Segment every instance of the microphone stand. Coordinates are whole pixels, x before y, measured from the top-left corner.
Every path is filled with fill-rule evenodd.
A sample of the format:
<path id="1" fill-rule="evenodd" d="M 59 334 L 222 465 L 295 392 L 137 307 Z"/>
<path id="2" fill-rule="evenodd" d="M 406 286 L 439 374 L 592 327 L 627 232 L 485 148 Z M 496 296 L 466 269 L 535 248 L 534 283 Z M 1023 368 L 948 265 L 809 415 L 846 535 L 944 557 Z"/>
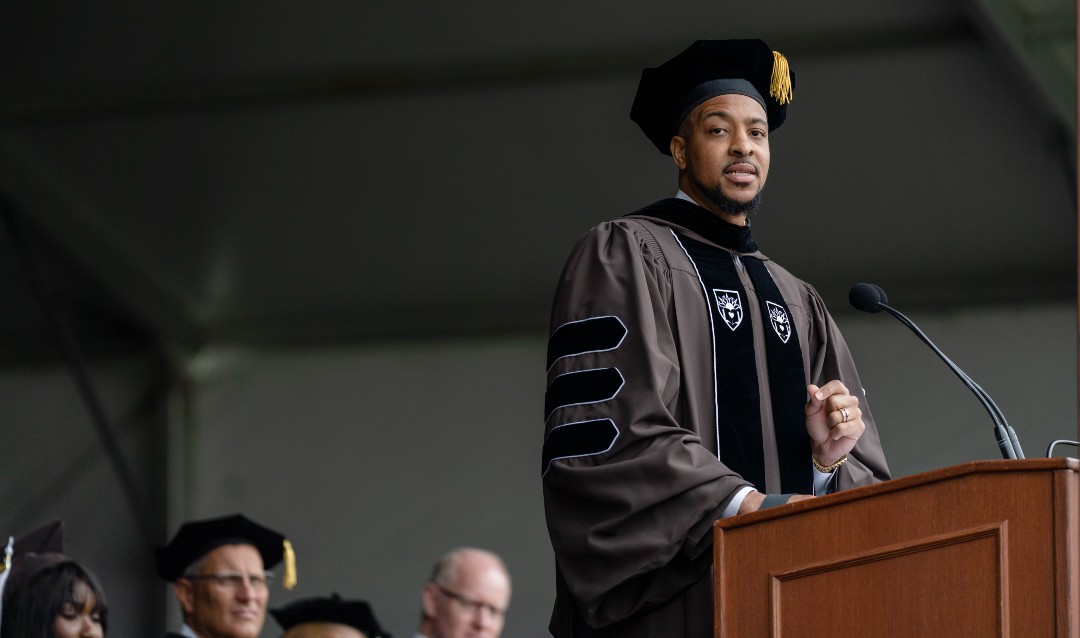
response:
<path id="1" fill-rule="evenodd" d="M 1002 412 L 985 391 L 955 364 L 927 337 L 923 331 L 902 313 L 883 302 L 879 302 L 878 306 L 890 313 L 910 329 L 939 356 L 979 400 L 987 411 L 994 423 L 995 433 L 998 445 L 1005 459 L 1025 458 L 1016 435 L 1007 422 Z"/>

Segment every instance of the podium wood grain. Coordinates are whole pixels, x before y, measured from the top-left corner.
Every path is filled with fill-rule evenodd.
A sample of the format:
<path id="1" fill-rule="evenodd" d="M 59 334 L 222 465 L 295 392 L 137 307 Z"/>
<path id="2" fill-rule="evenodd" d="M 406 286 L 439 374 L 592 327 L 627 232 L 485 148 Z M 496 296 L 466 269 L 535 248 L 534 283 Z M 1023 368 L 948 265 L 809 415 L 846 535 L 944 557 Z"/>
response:
<path id="1" fill-rule="evenodd" d="M 1080 638 L 1080 519 L 1078 503 L 1080 464 L 1075 458 L 972 462 L 716 522 L 714 529 L 715 634 L 717 638 L 881 638 L 961 637 Z"/>

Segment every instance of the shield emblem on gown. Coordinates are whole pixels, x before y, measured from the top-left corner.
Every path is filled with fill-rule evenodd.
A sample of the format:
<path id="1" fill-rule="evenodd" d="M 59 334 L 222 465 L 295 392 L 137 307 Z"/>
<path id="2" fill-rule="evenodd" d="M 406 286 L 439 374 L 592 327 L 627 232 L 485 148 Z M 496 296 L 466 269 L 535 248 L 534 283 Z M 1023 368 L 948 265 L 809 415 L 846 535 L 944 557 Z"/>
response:
<path id="1" fill-rule="evenodd" d="M 722 318 L 730 330 L 734 331 L 741 323 L 744 317 L 743 308 L 739 291 L 717 289 L 713 289 L 714 295 L 718 310 Z"/>
<path id="2" fill-rule="evenodd" d="M 775 332 L 785 345 L 789 340 L 792 332 L 788 313 L 784 307 L 771 301 L 766 301 L 769 314 L 770 322 Z"/>

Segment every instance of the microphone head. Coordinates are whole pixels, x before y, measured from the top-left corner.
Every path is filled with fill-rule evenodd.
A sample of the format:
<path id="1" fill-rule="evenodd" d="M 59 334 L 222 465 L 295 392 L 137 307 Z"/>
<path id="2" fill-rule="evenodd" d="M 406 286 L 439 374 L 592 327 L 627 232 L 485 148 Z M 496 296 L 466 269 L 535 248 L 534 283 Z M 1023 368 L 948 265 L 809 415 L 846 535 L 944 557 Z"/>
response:
<path id="1" fill-rule="evenodd" d="M 881 304 L 889 304 L 887 296 L 885 292 L 881 287 L 874 284 L 871 284 L 878 293 L 880 297 L 879 302 Z"/>
<path id="2" fill-rule="evenodd" d="M 881 304 L 888 301 L 884 291 L 880 287 L 873 284 L 863 283 L 859 283 L 852 287 L 849 293 L 849 301 L 854 308 L 861 311 L 871 313 L 876 313 L 882 311 Z"/>

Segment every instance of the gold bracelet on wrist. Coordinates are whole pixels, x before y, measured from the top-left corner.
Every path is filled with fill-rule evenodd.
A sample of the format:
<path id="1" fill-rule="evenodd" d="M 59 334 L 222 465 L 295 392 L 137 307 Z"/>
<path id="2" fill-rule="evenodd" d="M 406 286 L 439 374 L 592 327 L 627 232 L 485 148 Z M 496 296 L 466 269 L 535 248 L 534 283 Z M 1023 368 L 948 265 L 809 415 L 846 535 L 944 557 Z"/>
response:
<path id="1" fill-rule="evenodd" d="M 812 456 L 812 462 L 815 469 L 820 472 L 828 474 L 833 472 L 847 461 L 849 455 L 845 454 L 838 460 L 832 464 L 827 466 L 821 464 L 816 458 Z"/>

